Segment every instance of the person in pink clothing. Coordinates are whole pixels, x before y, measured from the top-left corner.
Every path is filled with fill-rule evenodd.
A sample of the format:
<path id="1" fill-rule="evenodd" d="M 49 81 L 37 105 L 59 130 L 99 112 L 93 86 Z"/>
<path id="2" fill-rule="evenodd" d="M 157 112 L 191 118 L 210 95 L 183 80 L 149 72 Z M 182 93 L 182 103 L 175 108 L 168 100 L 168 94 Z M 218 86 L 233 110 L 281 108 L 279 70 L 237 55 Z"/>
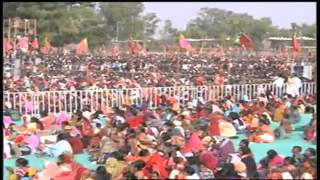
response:
<path id="1" fill-rule="evenodd" d="M 36 131 L 35 130 L 31 130 L 31 132 L 29 132 L 29 133 L 25 138 L 25 143 L 27 143 L 28 147 L 30 147 L 32 152 L 35 152 L 38 147 L 39 147 L 40 143 L 40 137 L 38 136 Z"/>
<path id="2" fill-rule="evenodd" d="M 273 166 L 278 166 L 283 165 L 284 161 L 284 158 L 282 156 L 278 155 L 278 153 L 274 150 L 272 149 L 267 152 L 268 166 L 269 168 Z"/>
<path id="3" fill-rule="evenodd" d="M 68 121 L 72 118 L 66 113 L 67 112 L 61 111 L 58 115 L 56 119 L 56 123 L 58 127 L 61 127 L 62 123 L 66 121 Z"/>
<path id="4" fill-rule="evenodd" d="M 40 120 L 43 124 L 44 125 L 44 129 L 50 129 L 54 126 L 55 122 L 55 118 L 53 114 L 52 116 L 50 113 L 50 115 L 46 112 L 42 112 L 41 114 L 41 118 Z"/>

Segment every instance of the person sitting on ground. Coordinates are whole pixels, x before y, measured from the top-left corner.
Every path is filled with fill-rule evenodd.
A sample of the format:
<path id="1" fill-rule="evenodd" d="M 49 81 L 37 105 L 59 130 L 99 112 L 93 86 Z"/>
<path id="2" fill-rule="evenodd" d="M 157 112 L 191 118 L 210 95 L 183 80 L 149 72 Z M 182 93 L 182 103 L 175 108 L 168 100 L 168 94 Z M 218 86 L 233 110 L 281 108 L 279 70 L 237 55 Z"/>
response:
<path id="1" fill-rule="evenodd" d="M 195 173 L 195 171 L 191 166 L 187 165 L 184 170 L 185 171 L 186 179 L 200 179 L 199 175 Z"/>
<path id="2" fill-rule="evenodd" d="M 277 102 L 275 106 L 276 107 L 275 111 L 273 115 L 273 121 L 276 122 L 281 122 L 284 118 L 285 113 L 285 109 L 286 109 L 284 104 L 280 102 Z"/>
<path id="3" fill-rule="evenodd" d="M 42 153 L 43 155 L 46 154 L 50 156 L 51 157 L 57 157 L 63 153 L 63 152 L 67 151 L 73 153 L 73 151 L 72 147 L 68 141 L 65 138 L 64 134 L 58 134 L 56 143 L 52 144 L 48 144 L 43 150 Z"/>
<path id="4" fill-rule="evenodd" d="M 283 121 L 281 123 L 280 121 L 280 126 L 274 130 L 275 137 L 280 139 L 283 138 L 289 138 L 291 133 L 293 129 L 289 120 L 288 121 L 289 116 L 286 114 L 284 117 Z"/>
<path id="5" fill-rule="evenodd" d="M 295 146 L 293 147 L 291 153 L 292 151 L 292 158 L 294 159 L 295 163 L 295 164 L 297 167 L 300 166 L 301 163 L 303 159 L 303 155 L 301 154 L 302 150 L 302 147 L 300 146 Z"/>
<path id="6" fill-rule="evenodd" d="M 94 180 L 111 180 L 111 174 L 107 172 L 105 167 L 104 166 L 101 166 L 97 167 Z"/>
<path id="7" fill-rule="evenodd" d="M 15 172 L 14 171 L 12 168 L 8 167 L 7 168 L 8 172 L 9 170 L 9 179 L 12 180 L 17 180 L 21 179 L 26 178 L 32 179 L 35 175 L 36 177 L 37 170 L 34 168 L 29 166 L 29 163 L 27 159 L 23 158 L 18 158 L 15 163 L 15 164 L 17 168 Z"/>
<path id="8" fill-rule="evenodd" d="M 308 142 L 316 142 L 317 133 L 316 131 L 317 121 L 314 117 L 310 122 L 308 126 L 307 126 L 305 131 L 304 134 L 304 139 Z"/>
<path id="9" fill-rule="evenodd" d="M 305 105 L 303 100 L 301 99 L 299 99 L 297 103 L 297 108 L 298 110 L 301 114 L 305 113 L 306 106 Z"/>
<path id="10" fill-rule="evenodd" d="M 298 178 L 301 179 L 317 179 L 317 176 L 316 163 L 311 160 L 304 160 L 302 164 L 302 172 L 300 174 L 302 175 Z"/>
<path id="11" fill-rule="evenodd" d="M 299 111 L 297 106 L 293 106 L 290 108 L 289 115 L 289 121 L 294 124 L 300 122 L 301 120 L 301 115 Z"/>
<path id="12" fill-rule="evenodd" d="M 274 150 L 272 149 L 268 151 L 267 154 L 268 168 L 275 166 L 277 167 L 283 165 L 284 159 L 282 156 L 278 155 L 278 153 Z"/>
<path id="13" fill-rule="evenodd" d="M 298 170 L 296 166 L 295 167 L 295 162 L 294 158 L 290 157 L 286 157 L 284 160 L 284 168 L 290 173 L 292 177 L 297 178 L 298 176 Z"/>
<path id="14" fill-rule="evenodd" d="M 313 148 L 307 148 L 304 152 L 303 157 L 305 158 L 303 159 L 308 159 L 316 161 L 317 157 L 316 150 Z"/>
<path id="15" fill-rule="evenodd" d="M 247 171 L 247 177 L 251 179 L 252 178 L 254 179 L 258 178 L 259 174 L 258 176 L 257 167 L 255 161 L 252 155 L 251 151 L 249 147 L 244 146 L 239 149 L 239 155 L 241 159 L 242 162 L 246 165 Z"/>
<path id="16" fill-rule="evenodd" d="M 262 143 L 271 143 L 274 139 L 274 133 L 271 127 L 266 124 L 265 121 L 261 120 L 259 122 L 259 127 L 257 129 L 250 133 L 249 137 L 249 141 L 251 142 Z"/>

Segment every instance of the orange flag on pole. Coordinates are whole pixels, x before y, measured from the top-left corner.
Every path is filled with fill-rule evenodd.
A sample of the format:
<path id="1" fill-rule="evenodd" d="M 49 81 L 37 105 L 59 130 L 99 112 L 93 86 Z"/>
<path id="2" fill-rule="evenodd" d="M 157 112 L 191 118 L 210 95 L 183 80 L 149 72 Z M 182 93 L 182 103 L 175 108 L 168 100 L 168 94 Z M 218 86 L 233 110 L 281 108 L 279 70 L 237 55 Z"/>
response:
<path id="1" fill-rule="evenodd" d="M 23 37 L 20 37 L 18 42 L 18 46 L 22 52 L 26 53 L 27 52 L 29 47 L 28 44 L 28 37 L 21 36 Z"/>
<path id="2" fill-rule="evenodd" d="M 292 42 L 292 52 L 293 58 L 295 58 L 299 56 L 301 50 L 300 45 L 300 43 L 296 37 L 294 35 Z"/>
<path id="3" fill-rule="evenodd" d="M 37 38 L 36 38 L 32 41 L 32 45 L 31 43 L 33 49 L 38 49 L 39 48 L 39 44 Z"/>
<path id="4" fill-rule="evenodd" d="M 76 47 L 76 53 L 77 55 L 86 54 L 88 51 L 88 47 L 87 38 L 83 39 Z"/>
<path id="5" fill-rule="evenodd" d="M 44 47 L 42 50 L 42 53 L 46 54 L 50 54 L 49 53 L 51 49 L 51 45 L 48 41 L 46 37 Z"/>
<path id="6" fill-rule="evenodd" d="M 137 43 L 133 41 L 132 37 L 130 37 L 128 43 L 128 45 L 131 55 L 135 55 L 137 50 Z"/>
<path id="7" fill-rule="evenodd" d="M 5 44 L 3 46 L 5 54 L 6 53 L 13 49 L 13 47 L 10 41 L 6 38 L 5 37 L 3 43 Z"/>

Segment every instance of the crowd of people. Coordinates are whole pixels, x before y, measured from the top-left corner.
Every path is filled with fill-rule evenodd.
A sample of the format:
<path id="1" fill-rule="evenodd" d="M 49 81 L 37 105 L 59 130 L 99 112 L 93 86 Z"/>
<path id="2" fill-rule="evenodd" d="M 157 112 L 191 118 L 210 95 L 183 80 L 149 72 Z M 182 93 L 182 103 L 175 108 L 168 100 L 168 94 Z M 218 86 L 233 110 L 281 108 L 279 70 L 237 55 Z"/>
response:
<path id="1" fill-rule="evenodd" d="M 264 159 L 255 159 L 255 152 L 251 150 L 250 143 L 273 143 L 276 139 L 284 140 L 290 138 L 294 130 L 294 125 L 302 121 L 310 122 L 299 128 L 304 132 L 304 139 L 306 143 L 315 144 L 317 137 L 316 128 L 315 95 L 299 96 L 284 95 L 280 98 L 270 95 L 261 94 L 256 100 L 249 100 L 245 98 L 237 101 L 231 96 L 224 97 L 221 101 L 216 101 L 189 103 L 181 106 L 173 96 L 163 94 L 158 109 L 149 109 L 146 104 L 128 104 L 123 107 L 117 107 L 107 112 L 98 108 L 94 113 L 85 108 L 76 110 L 72 115 L 61 112 L 56 115 L 43 111 L 40 118 L 28 115 L 22 117 L 11 113 L 15 110 L 5 106 L 4 117 L 9 123 L 4 124 L 4 159 L 16 158 L 16 170 L 7 167 L 11 179 L 21 179 L 26 178 L 43 180 L 48 179 L 87 179 L 101 180 L 112 179 L 244 179 L 250 178 L 271 179 L 317 179 L 316 162 L 317 156 L 315 148 L 304 148 L 298 145 L 292 148 L 292 155 L 286 154 L 285 156 L 278 154 L 276 149 L 270 149 Z M 29 155 L 40 157 L 52 157 L 57 158 L 57 162 L 46 163 L 45 169 L 36 169 L 30 165 L 27 159 L 22 156 Z M 74 159 L 74 155 L 87 152 L 90 156 L 89 161 L 98 165 L 96 170 L 88 169 Z M 244 137 L 239 144 L 234 144 L 232 139 Z M 14 122 L 23 119 L 23 125 L 19 126 Z M 275 123 L 278 127 L 274 129 L 270 125 Z"/>
<path id="2" fill-rule="evenodd" d="M 197 55 L 191 56 L 171 54 L 150 54 L 146 56 L 139 56 L 135 57 L 124 54 L 118 57 L 99 55 L 93 55 L 81 56 L 57 54 L 47 55 L 34 54 L 27 56 L 22 56 L 20 68 L 20 76 L 15 75 L 12 71 L 7 71 L 4 75 L 4 90 L 10 92 L 45 91 L 81 89 L 103 88 L 106 89 L 128 87 L 126 88 L 139 87 L 155 87 L 192 85 L 217 84 L 238 84 L 269 83 L 273 81 L 275 77 L 280 75 L 285 78 L 289 77 L 291 73 L 292 60 L 287 57 L 279 57 L 275 55 L 264 56 L 255 54 L 239 56 L 229 56 L 221 57 L 205 55 Z M 307 61 L 314 62 L 314 56 L 308 56 Z M 14 64 L 15 59 L 9 59 L 8 62 Z"/>
<path id="3" fill-rule="evenodd" d="M 255 159 L 255 152 L 251 150 L 250 143 L 272 143 L 276 140 L 291 139 L 294 131 L 304 131 L 304 139 L 300 140 L 310 144 L 316 144 L 317 137 L 316 128 L 316 95 L 300 95 L 301 80 L 291 75 L 291 64 L 286 57 L 255 55 L 245 55 L 239 56 L 227 55 L 223 57 L 204 55 L 150 54 L 146 56 L 131 56 L 123 54 L 119 57 L 96 55 L 79 56 L 58 54 L 44 55 L 33 54 L 22 59 L 20 69 L 21 77 L 16 77 L 13 72 L 5 72 L 4 77 L 4 92 L 29 92 L 75 90 L 116 89 L 146 87 L 213 85 L 257 83 L 274 83 L 278 89 L 287 82 L 286 93 L 276 97 L 269 89 L 256 92 L 257 97 L 250 99 L 246 95 L 240 98 L 218 93 L 220 98 L 207 101 L 191 96 L 182 102 L 182 98 L 171 92 L 161 92 L 153 99 L 145 99 L 141 101 L 133 101 L 129 99 L 134 94 L 124 94 L 122 106 L 112 108 L 101 105 L 105 97 L 93 95 L 99 106 L 88 107 L 82 100 L 89 97 L 75 93 L 75 102 L 84 106 L 76 106 L 68 95 L 63 99 L 51 101 L 53 97 L 39 108 L 41 116 L 34 116 L 28 108 L 31 100 L 26 97 L 14 100 L 26 106 L 24 114 L 19 113 L 19 106 L 14 105 L 9 99 L 5 99 L 3 119 L 4 141 L 4 160 L 15 158 L 16 169 L 7 167 L 10 180 L 30 179 L 49 180 L 72 180 L 143 179 L 260 179 L 317 179 L 316 162 L 317 156 L 315 148 L 304 148 L 298 145 L 292 148 L 292 154 L 281 155 L 274 149 L 269 149 L 264 159 Z M 29 164 L 26 155 L 57 158 L 57 162 L 46 162 L 44 169 L 36 169 Z M 95 170 L 86 168 L 74 159 L 74 155 L 88 153 L 90 163 L 98 165 Z M 66 106 L 53 113 L 51 108 L 61 106 Z M 150 101 L 157 101 L 157 107 L 150 107 Z M 294 127 L 302 121 L 308 121 L 302 127 Z M 233 139 L 243 138 L 239 144 L 234 144 Z M 8 59 L 14 64 L 15 59 Z M 199 98 L 205 93 L 198 93 Z M 274 123 L 277 127 L 273 128 Z"/>

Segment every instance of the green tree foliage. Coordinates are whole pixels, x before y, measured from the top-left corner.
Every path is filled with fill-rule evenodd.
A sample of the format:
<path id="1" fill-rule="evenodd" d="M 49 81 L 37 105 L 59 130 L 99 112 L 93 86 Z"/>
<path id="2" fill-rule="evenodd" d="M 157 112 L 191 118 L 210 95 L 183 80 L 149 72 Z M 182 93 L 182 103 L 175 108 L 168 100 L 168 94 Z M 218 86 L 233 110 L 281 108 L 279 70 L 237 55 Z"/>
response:
<path id="1" fill-rule="evenodd" d="M 265 38 L 272 36 L 283 36 L 287 37 L 292 35 L 292 29 L 280 29 L 277 27 L 272 25 L 272 22 L 270 18 L 266 18 L 256 19 L 254 17 L 247 14 L 235 13 L 233 12 L 215 8 L 201 8 L 196 18 L 190 21 L 185 32 L 187 37 L 194 38 L 210 38 L 225 39 L 229 37 L 230 40 L 234 36 L 239 32 L 243 32 L 249 35 L 252 39 L 257 49 L 261 49 L 263 45 L 262 43 Z M 297 26 L 302 35 L 311 37 L 315 37 L 316 33 L 316 25 L 308 25 L 304 24 L 301 26 Z"/>
<path id="2" fill-rule="evenodd" d="M 118 37 L 118 40 L 126 40 L 130 37 L 137 39 L 150 39 L 155 33 L 158 27 L 160 20 L 155 13 L 149 13 L 143 14 L 144 10 L 144 5 L 140 2 L 101 2 L 97 3 L 87 2 L 5 2 L 3 5 L 3 19 L 18 17 L 22 19 L 37 19 L 37 30 L 40 41 L 43 45 L 44 38 L 48 38 L 51 43 L 55 46 L 61 46 L 66 43 L 77 43 L 84 38 L 88 38 L 89 47 L 99 46 Z M 162 39 L 166 41 L 170 40 L 178 41 L 180 33 L 184 34 L 189 38 L 206 38 L 231 39 L 239 32 L 243 32 L 249 35 L 258 49 L 262 47 L 262 43 L 265 38 L 272 36 L 292 36 L 292 28 L 284 29 L 273 26 L 270 18 L 265 18 L 257 19 L 247 14 L 242 14 L 215 8 L 209 8 L 205 7 L 200 9 L 198 16 L 190 21 L 185 31 L 179 31 L 173 27 L 171 20 L 164 20 L 164 27 L 161 33 Z M 303 24 L 301 25 L 297 24 L 297 30 L 302 36 L 316 37 L 316 24 L 311 25 Z"/>
<path id="3" fill-rule="evenodd" d="M 78 43 L 84 38 L 88 38 L 89 47 L 99 46 L 113 39 L 118 35 L 120 40 L 126 40 L 131 36 L 134 38 L 146 36 L 151 36 L 155 33 L 159 19 L 154 13 L 148 14 L 144 16 L 141 15 L 144 9 L 143 3 L 137 2 L 120 3 L 112 2 L 102 2 L 98 3 L 84 2 L 38 2 L 34 3 L 26 2 L 8 2 L 4 4 L 3 11 L 4 19 L 18 17 L 22 19 L 37 19 L 37 30 L 40 41 L 43 43 L 45 38 L 49 39 L 52 45 L 57 46 L 61 46 L 66 43 Z M 147 33 L 143 33 L 145 29 Z"/>
<path id="4" fill-rule="evenodd" d="M 168 41 L 172 41 L 176 39 L 177 36 L 178 38 L 178 29 L 173 27 L 171 20 L 168 20 L 168 19 L 164 21 L 164 26 L 162 31 L 161 32 L 162 40 Z"/>

